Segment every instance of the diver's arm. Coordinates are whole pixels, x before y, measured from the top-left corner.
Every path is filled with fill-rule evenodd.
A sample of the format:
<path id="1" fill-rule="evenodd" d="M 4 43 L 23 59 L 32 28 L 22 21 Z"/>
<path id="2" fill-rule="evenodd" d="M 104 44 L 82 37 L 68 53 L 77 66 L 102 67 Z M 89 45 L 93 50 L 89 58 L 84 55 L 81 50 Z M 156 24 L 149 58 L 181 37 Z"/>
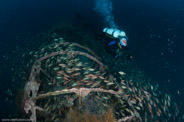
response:
<path id="1" fill-rule="evenodd" d="M 122 48 L 122 47 L 119 41 L 118 45 L 121 50 Z"/>

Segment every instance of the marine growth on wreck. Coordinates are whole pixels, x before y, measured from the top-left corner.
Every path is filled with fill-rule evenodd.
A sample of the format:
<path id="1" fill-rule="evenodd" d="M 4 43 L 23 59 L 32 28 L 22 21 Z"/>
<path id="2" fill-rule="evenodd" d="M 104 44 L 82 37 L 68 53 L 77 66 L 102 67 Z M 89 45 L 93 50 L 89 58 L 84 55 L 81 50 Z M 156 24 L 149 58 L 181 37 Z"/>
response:
<path id="1" fill-rule="evenodd" d="M 99 121 L 108 122 L 125 122 L 136 121 L 134 122 L 143 121 L 179 121 L 183 120 L 179 116 L 181 113 L 178 108 L 178 103 L 172 99 L 171 95 L 167 93 L 144 74 L 144 72 L 138 69 L 133 62 L 126 60 L 126 58 L 122 57 L 115 62 L 104 52 L 103 45 L 100 52 L 94 47 L 98 44 L 94 44 L 91 38 L 81 32 L 76 32 L 75 29 L 69 26 L 62 26 L 53 29 L 47 33 L 43 34 L 42 39 L 42 44 L 38 43 L 36 48 L 34 50 L 24 51 L 23 56 L 28 56 L 29 58 L 22 61 L 24 66 L 20 68 L 14 75 L 14 80 L 21 79 L 22 85 L 21 92 L 18 92 L 17 97 L 17 104 L 18 108 L 13 116 L 29 119 L 34 122 L 45 121 L 49 122 L 53 121 L 72 122 L 70 121 L 85 122 Z"/>

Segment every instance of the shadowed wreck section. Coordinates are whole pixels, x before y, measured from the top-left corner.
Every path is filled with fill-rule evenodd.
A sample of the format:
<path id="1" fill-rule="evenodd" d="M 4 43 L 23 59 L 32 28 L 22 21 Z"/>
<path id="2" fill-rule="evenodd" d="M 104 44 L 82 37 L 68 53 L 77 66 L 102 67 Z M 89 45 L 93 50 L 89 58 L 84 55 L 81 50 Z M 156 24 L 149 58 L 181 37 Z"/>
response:
<path id="1" fill-rule="evenodd" d="M 62 121 L 71 114 L 71 110 L 73 110 L 77 113 L 83 114 L 88 113 L 88 115 L 92 115 L 97 117 L 104 116 L 107 112 L 113 106 L 111 114 L 114 116 L 111 116 L 118 119 L 128 116 L 132 116 L 130 112 L 127 111 L 126 114 L 122 112 L 118 112 L 118 108 L 128 107 L 128 103 L 122 98 L 123 91 L 119 85 L 116 82 L 115 78 L 108 72 L 108 68 L 101 62 L 99 57 L 91 50 L 76 43 L 65 42 L 62 38 L 60 41 L 56 43 L 50 45 L 42 49 L 34 54 L 38 59 L 34 62 L 31 70 L 29 79 L 25 87 L 24 101 L 24 109 L 27 114 L 31 111 L 30 119 L 33 121 L 39 120 L 44 118 L 44 121 Z M 136 117 L 141 119 L 138 112 Z M 113 115 L 116 111 L 117 115 Z M 52 50 L 54 52 L 48 52 Z"/>
<path id="2" fill-rule="evenodd" d="M 24 87 L 24 94 L 22 100 L 23 111 L 25 112 L 25 118 L 28 118 L 35 122 L 38 121 L 57 121 L 68 122 L 72 121 L 81 122 L 131 122 L 148 121 L 175 120 L 179 113 L 179 110 L 171 111 L 179 106 L 171 100 L 171 96 L 166 93 L 160 91 L 159 85 L 150 83 L 149 81 L 145 82 L 145 76 L 142 72 L 129 67 L 132 73 L 128 73 L 124 72 L 124 69 L 118 70 L 114 73 L 110 72 L 111 67 L 89 47 L 85 46 L 80 43 L 68 41 L 55 33 L 49 44 L 42 45 L 37 51 L 31 52 L 33 57 L 28 64 L 30 68 L 29 76 Z M 129 75 L 126 78 L 125 75 Z"/>

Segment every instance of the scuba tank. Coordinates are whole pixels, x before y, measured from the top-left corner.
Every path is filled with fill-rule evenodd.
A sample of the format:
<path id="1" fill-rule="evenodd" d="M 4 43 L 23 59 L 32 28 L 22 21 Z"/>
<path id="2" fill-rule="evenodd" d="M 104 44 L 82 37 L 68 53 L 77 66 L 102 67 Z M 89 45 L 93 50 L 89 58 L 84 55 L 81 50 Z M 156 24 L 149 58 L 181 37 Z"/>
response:
<path id="1" fill-rule="evenodd" d="M 126 36 L 125 32 L 117 29 L 108 28 L 104 28 L 103 31 L 105 33 L 109 35 L 110 35 L 115 38 L 126 37 Z"/>

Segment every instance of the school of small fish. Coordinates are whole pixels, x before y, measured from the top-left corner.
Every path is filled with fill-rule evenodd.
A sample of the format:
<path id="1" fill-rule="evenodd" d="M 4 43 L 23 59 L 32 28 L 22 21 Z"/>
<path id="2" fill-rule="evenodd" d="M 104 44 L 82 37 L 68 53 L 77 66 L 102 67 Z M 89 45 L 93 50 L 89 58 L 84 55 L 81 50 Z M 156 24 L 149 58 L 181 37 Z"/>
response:
<path id="1" fill-rule="evenodd" d="M 89 52 L 82 49 L 71 43 L 66 42 L 63 38 L 59 37 L 54 39 L 52 44 L 44 46 L 38 51 L 31 51 L 28 53 L 34 57 L 26 64 L 26 68 L 31 68 L 36 60 L 44 57 L 47 57 L 41 61 L 41 67 L 37 67 L 41 69 L 39 80 L 40 85 L 39 87 L 38 96 L 43 95 L 49 92 L 53 92 L 59 90 L 69 89 L 76 88 L 101 88 L 107 90 L 113 90 L 117 92 L 117 95 L 107 93 L 99 92 L 92 92 L 84 99 L 84 103 L 89 100 L 93 101 L 97 107 L 95 108 L 97 113 L 100 113 L 108 108 L 114 104 L 113 112 L 117 120 L 129 116 L 135 116 L 142 121 L 176 121 L 184 119 L 184 117 L 179 115 L 182 114 L 178 105 L 174 100 L 173 102 L 172 96 L 160 90 L 159 84 L 153 84 L 149 82 L 145 82 L 144 75 L 139 72 L 134 74 L 139 80 L 133 79 L 127 79 L 125 78 L 128 74 L 123 71 L 117 71 L 119 74 L 119 82 L 112 74 L 108 72 L 108 69 L 101 71 L 99 64 L 92 60 L 87 57 L 79 55 L 72 55 L 69 53 L 60 54 L 48 57 L 47 56 L 54 52 L 58 53 L 68 51 L 78 51 L 83 50 L 84 54 Z M 49 96 L 42 99 L 37 99 L 36 105 L 42 108 L 46 114 L 45 121 L 61 121 L 71 107 L 76 103 L 74 102 L 79 96 L 73 93 L 68 94 L 58 94 Z M 25 81 L 29 79 L 28 71 L 21 73 L 22 80 Z M 9 96 L 13 94 L 10 88 L 6 91 Z M 37 119 L 42 118 L 42 115 L 37 114 Z M 9 98 L 7 96 L 6 100 L 7 102 Z M 21 56 L 25 57 L 26 53 Z M 90 55 L 96 58 L 95 55 Z"/>

